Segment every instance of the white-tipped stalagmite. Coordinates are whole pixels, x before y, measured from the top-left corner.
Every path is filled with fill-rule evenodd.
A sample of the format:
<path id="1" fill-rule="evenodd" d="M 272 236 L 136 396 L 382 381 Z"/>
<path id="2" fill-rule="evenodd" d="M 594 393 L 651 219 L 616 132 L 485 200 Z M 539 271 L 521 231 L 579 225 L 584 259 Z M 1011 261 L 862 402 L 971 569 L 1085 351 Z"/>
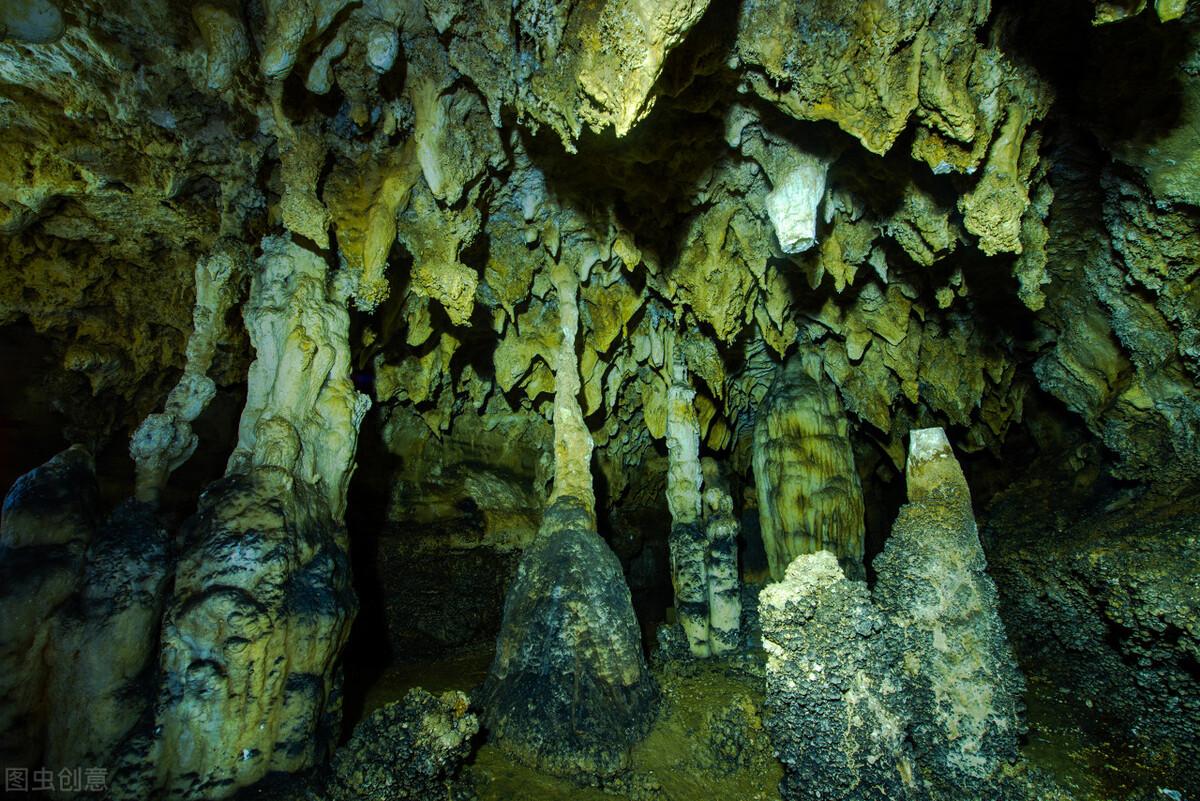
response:
<path id="1" fill-rule="evenodd" d="M 677 616 L 686 635 L 691 653 L 702 658 L 711 654 L 709 639 L 709 597 L 707 567 L 709 546 L 708 535 L 701 520 L 701 500 L 702 478 L 699 451 L 700 429 L 694 406 L 695 391 L 690 386 L 686 366 L 678 349 L 672 348 L 666 415 L 666 436 L 668 452 L 667 497 L 673 520 L 669 541 L 672 578 Z"/>
<path id="2" fill-rule="evenodd" d="M 957 496 L 970 502 L 969 486 L 942 427 L 910 430 L 909 439 L 909 451 L 906 463 L 906 484 L 909 503 L 922 501 L 935 492 L 943 492 Z"/>
<path id="3" fill-rule="evenodd" d="M 834 385 L 823 377 L 819 360 L 796 356 L 784 363 L 762 404 L 754 434 L 753 466 L 759 499 L 761 531 L 773 580 L 781 580 L 788 565 L 796 556 L 827 550 L 835 554 L 852 577 L 861 574 L 865 532 L 863 496 L 849 437 L 849 426 Z"/>
<path id="4" fill-rule="evenodd" d="M 198 437 L 192 432 L 192 424 L 208 405 L 216 393 L 216 385 L 207 375 L 225 328 L 225 315 L 236 298 L 238 281 L 245 268 L 244 256 L 236 246 L 220 250 L 198 261 L 195 270 L 196 297 L 193 312 L 193 329 L 186 348 L 187 361 L 183 375 L 169 394 L 162 413 L 151 414 L 142 422 L 131 438 L 129 449 L 136 468 L 135 497 L 141 502 L 156 503 L 171 473 L 189 459 L 198 445 Z"/>

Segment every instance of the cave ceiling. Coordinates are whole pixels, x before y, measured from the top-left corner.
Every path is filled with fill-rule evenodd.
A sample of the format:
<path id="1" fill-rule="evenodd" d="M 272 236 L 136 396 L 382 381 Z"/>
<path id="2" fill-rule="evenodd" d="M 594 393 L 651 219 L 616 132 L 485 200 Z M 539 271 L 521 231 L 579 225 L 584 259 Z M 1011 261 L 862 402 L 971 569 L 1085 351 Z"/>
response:
<path id="1" fill-rule="evenodd" d="M 0 325 L 25 324 L 52 343 L 64 377 L 57 402 L 76 440 L 131 430 L 162 405 L 189 363 L 189 338 L 202 313 L 220 317 L 202 370 L 218 388 L 240 387 L 255 355 L 242 317 L 252 264 L 266 248 L 299 247 L 326 263 L 331 294 L 351 307 L 351 359 L 392 439 L 506 436 L 548 446 L 560 325 L 552 270 L 566 266 L 578 276 L 580 401 L 611 502 L 661 497 L 662 482 L 634 480 L 663 460 L 671 354 L 680 353 L 693 386 L 703 446 L 746 470 L 755 414 L 783 359 L 796 352 L 814 357 L 882 469 L 900 470 L 910 428 L 947 425 L 960 449 L 998 451 L 1033 395 L 1050 397 L 1110 450 L 1119 476 L 1193 474 L 1200 421 L 1196 185 L 1200 50 L 1184 3 L 1051 3 L 1040 10 L 985 0 L 776 3 L 691 0 L 266 0 L 141 1 L 0 3 Z M 204 291 L 197 263 L 228 265 L 218 289 Z M 1103 57 L 1114 46 L 1129 50 L 1119 69 Z"/>

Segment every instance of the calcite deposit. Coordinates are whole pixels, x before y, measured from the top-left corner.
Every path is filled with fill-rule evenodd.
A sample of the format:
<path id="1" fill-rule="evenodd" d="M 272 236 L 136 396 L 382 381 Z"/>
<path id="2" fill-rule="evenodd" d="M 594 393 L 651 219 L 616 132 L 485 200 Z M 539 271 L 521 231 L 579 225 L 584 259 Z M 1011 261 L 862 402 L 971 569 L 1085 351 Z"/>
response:
<path id="1" fill-rule="evenodd" d="M 1003 796 L 1005 764 L 1016 760 L 1024 684 L 1001 623 L 995 586 L 987 575 L 965 479 L 941 429 L 912 431 L 907 467 L 908 504 L 901 509 L 886 548 L 874 564 L 879 576 L 873 590 L 844 576 L 830 550 L 797 557 L 789 566 L 783 581 L 769 585 L 761 594 L 764 646 L 767 652 L 768 725 L 787 774 L 780 791 L 786 799 L 983 799 Z"/>
<path id="2" fill-rule="evenodd" d="M 1200 10 L 1185 0 L 869 0 L 188 0 L 0 0 L 0 492 L 0 751 L 5 769 L 103 767 L 112 798 L 217 800 L 297 782 L 311 794 L 501 798 L 510 768 L 640 799 L 681 792 L 645 748 L 696 755 L 671 697 L 664 723 L 649 663 L 663 665 L 666 687 L 730 669 L 765 686 L 784 797 L 978 798 L 1068 792 L 1018 751 L 1023 683 L 1007 648 L 1006 623 L 1025 672 L 1085 696 L 1105 726 L 1130 729 L 1130 756 L 1094 759 L 1139 775 L 1109 794 L 1196 793 L 1194 599 L 1187 532 L 1200 462 Z M 446 678 L 468 662 L 479 675 L 432 689 L 483 690 L 450 700 L 419 694 L 362 722 L 353 752 L 330 757 L 382 693 L 403 698 L 394 676 Z M 753 797 L 734 781 L 684 793 Z M 1045 730 L 1034 721 L 1025 749 L 1036 757 Z M 978 548 L 977 515 L 994 567 Z"/>

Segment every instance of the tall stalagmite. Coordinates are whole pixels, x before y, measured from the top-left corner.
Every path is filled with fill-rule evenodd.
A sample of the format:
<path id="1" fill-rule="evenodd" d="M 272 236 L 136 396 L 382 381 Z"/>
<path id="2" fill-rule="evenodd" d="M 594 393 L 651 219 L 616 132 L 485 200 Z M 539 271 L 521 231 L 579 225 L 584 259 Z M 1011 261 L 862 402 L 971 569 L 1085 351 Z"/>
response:
<path id="1" fill-rule="evenodd" d="M 129 744 L 113 781 L 114 798 L 224 798 L 276 771 L 298 772 L 322 761 L 337 735 L 340 718 L 340 654 L 355 612 L 343 517 L 358 428 L 370 401 L 354 391 L 349 378 L 347 294 L 321 257 L 284 237 L 264 238 L 244 313 L 257 357 L 250 371 L 247 402 L 227 476 L 205 490 L 196 515 L 184 525 L 173 597 L 163 621 L 158 698 L 150 726 Z"/>
<path id="2" fill-rule="evenodd" d="M 707 565 L 709 545 L 708 533 L 701 518 L 702 473 L 699 452 L 700 439 L 699 426 L 694 407 L 695 391 L 690 387 L 687 368 L 679 349 L 672 346 L 669 366 L 670 380 L 667 396 L 665 433 L 668 452 L 667 499 L 672 521 L 669 543 L 672 583 L 674 590 L 676 614 L 686 636 L 691 653 L 701 658 L 712 654 L 709 638 L 709 606 Z"/>
<path id="3" fill-rule="evenodd" d="M 554 425 L 555 475 L 552 499 L 535 540 L 523 554 L 515 580 L 508 593 L 495 656 L 483 692 L 484 718 L 494 741 L 512 757 L 547 772 L 577 778 L 609 776 L 628 768 L 629 748 L 646 734 L 655 714 L 657 692 L 643 657 L 639 630 L 619 560 L 596 532 L 590 467 L 591 439 L 578 404 L 579 382 L 575 343 L 578 279 L 573 269 L 557 264 L 553 269 L 563 335 L 556 358 Z"/>

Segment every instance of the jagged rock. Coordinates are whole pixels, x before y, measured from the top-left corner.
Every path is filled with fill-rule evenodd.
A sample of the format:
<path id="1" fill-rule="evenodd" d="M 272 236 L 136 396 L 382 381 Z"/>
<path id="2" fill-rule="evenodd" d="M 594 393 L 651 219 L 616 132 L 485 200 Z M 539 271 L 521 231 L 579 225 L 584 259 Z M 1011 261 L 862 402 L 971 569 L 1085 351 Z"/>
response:
<path id="1" fill-rule="evenodd" d="M 914 776 L 914 759 L 905 738 L 908 723 L 903 695 L 904 687 L 881 633 L 889 623 L 872 604 L 865 583 L 848 580 L 830 551 L 798 556 L 791 562 L 782 581 L 768 585 L 759 595 L 764 647 L 768 656 L 766 726 L 786 774 L 780 792 L 786 799 L 857 799 L 877 801 L 907 798 Z"/>
<path id="2" fill-rule="evenodd" d="M 1059 480 L 1026 479 L 1002 493 L 990 508 L 985 531 L 989 562 L 1000 592 L 1001 612 L 1025 669 L 1072 691 L 1073 697 L 1115 722 L 1140 761 L 1158 766 L 1166 781 L 1189 797 L 1200 792 L 1200 750 L 1193 735 L 1200 723 L 1200 678 L 1196 671 L 1200 642 L 1200 545 L 1196 537 L 1197 512 L 1190 496 L 1177 500 L 1131 495 L 1096 486 L 1080 493 L 1076 473 Z"/>
<path id="3" fill-rule="evenodd" d="M 373 712 L 357 726 L 349 741 L 334 755 L 330 778 L 325 787 L 325 796 L 331 801 L 420 801 L 447 796 L 447 784 L 469 753 L 472 739 L 479 731 L 479 719 L 468 711 L 469 699 L 462 692 L 449 692 L 436 697 L 419 688 L 408 691 L 402 701 L 393 702 Z"/>
<path id="4" fill-rule="evenodd" d="M 848 423 L 835 391 L 823 378 L 811 374 L 804 358 L 795 355 L 781 369 L 764 401 L 754 433 L 754 473 L 758 490 L 761 527 L 772 576 L 781 578 L 788 564 L 799 554 L 830 550 L 846 563 L 848 571 L 860 571 L 864 544 L 863 499 L 848 436 Z"/>
<path id="5" fill-rule="evenodd" d="M 640 633 L 618 559 L 593 530 L 590 515 L 569 497 L 562 497 L 548 508 L 537 540 L 524 552 L 506 602 L 496 655 L 483 690 L 481 704 L 491 739 L 514 758 L 549 773 L 571 777 L 610 776 L 628 768 L 628 749 L 648 732 L 656 710 L 656 688 L 642 654 Z"/>
<path id="6" fill-rule="evenodd" d="M 768 654 L 768 728 L 787 771 L 780 791 L 788 799 L 988 799 L 1000 796 L 1005 764 L 1016 759 L 1024 687 L 999 618 L 995 586 L 986 574 L 965 478 L 940 428 L 912 431 L 908 465 L 909 504 L 902 508 L 884 551 L 874 562 L 879 577 L 874 590 L 846 578 L 830 551 L 798 556 L 788 567 L 784 581 L 769 585 L 759 594 L 764 646 Z"/>

